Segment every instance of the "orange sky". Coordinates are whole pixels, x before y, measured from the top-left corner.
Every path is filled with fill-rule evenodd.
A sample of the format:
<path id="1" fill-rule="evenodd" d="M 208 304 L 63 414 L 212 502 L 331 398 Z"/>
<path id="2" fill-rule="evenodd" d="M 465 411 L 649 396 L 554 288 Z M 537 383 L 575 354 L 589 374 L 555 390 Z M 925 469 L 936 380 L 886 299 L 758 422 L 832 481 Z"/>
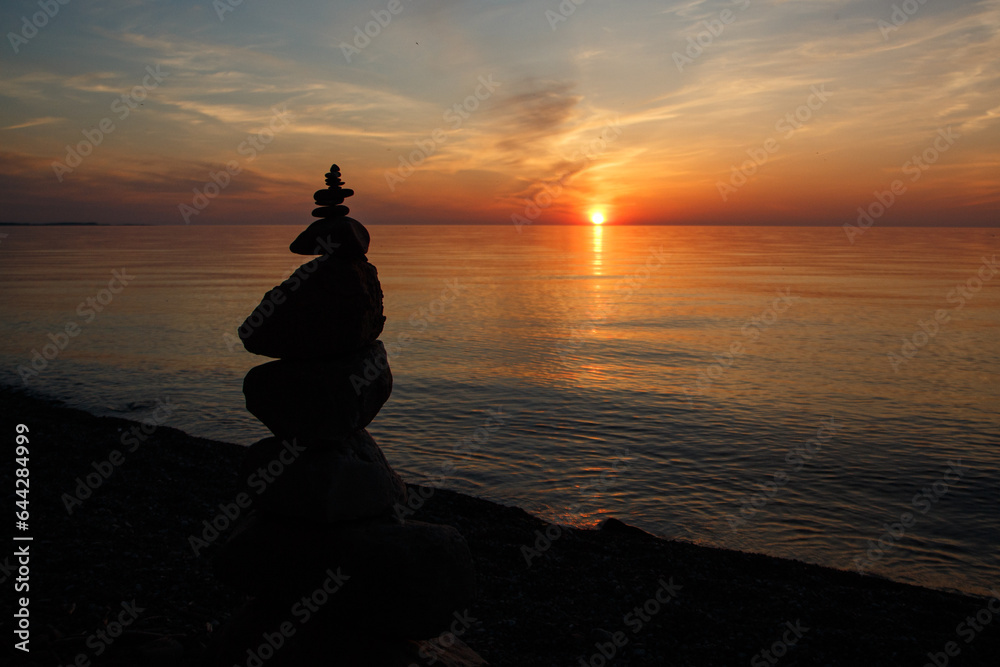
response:
<path id="1" fill-rule="evenodd" d="M 199 0 L 144 4 L 122 0 L 93 6 L 70 2 L 32 31 L 36 2 L 5 2 L 0 18 L 7 34 L 0 85 L 0 184 L 6 221 L 90 220 L 109 223 L 232 224 L 309 222 L 312 197 L 330 163 L 337 162 L 357 196 L 348 202 L 354 216 L 366 223 L 578 223 L 600 209 L 611 224 L 840 224 L 857 220 L 859 207 L 878 213 L 878 224 L 961 225 L 996 224 L 1000 198 L 1000 0 L 913 4 L 911 16 L 890 1 L 812 1 L 560 2 L 268 2 L 247 0 L 228 11 Z"/>

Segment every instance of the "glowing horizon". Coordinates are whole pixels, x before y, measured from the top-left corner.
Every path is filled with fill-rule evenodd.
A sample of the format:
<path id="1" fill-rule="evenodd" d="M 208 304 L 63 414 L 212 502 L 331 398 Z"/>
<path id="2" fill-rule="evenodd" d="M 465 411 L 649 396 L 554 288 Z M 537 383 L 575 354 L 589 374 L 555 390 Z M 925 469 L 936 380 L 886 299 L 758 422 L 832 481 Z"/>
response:
<path id="1" fill-rule="evenodd" d="M 1000 78 L 992 64 L 1000 46 L 1000 0 L 920 5 L 914 14 L 894 18 L 892 1 L 820 3 L 703 0 L 659 6 L 591 0 L 563 17 L 557 4 L 394 5 L 396 13 L 361 2 L 303 2 L 294 14 L 266 3 L 212 4 L 176 0 L 155 7 L 123 2 L 64 7 L 33 32 L 23 25 L 38 8 L 30 3 L 9 3 L 0 13 L 8 34 L 0 112 L 3 149 L 0 178 L 8 221 L 94 220 L 105 223 L 224 224 L 308 222 L 313 192 L 330 162 L 337 162 L 357 196 L 347 202 L 362 222 L 579 224 L 596 201 L 613 224 L 841 224 L 869 214 L 880 225 L 996 225 L 1000 193 L 995 177 L 1000 165 Z"/>

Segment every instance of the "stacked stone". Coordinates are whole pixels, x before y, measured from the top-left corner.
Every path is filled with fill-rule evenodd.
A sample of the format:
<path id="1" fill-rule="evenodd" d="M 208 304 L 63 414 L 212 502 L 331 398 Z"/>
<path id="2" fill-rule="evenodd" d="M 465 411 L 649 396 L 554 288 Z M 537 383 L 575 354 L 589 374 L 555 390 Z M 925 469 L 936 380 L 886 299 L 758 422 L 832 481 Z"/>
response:
<path id="1" fill-rule="evenodd" d="M 391 394 L 392 376 L 380 336 L 384 323 L 381 288 L 375 267 L 367 261 L 370 234 L 342 202 L 355 193 L 344 187 L 337 164 L 325 175 L 328 188 L 315 193 L 317 219 L 289 245 L 293 253 L 317 256 L 268 293 L 238 331 L 247 351 L 277 359 L 251 369 L 243 381 L 247 408 L 275 434 L 250 446 L 240 477 L 255 505 L 214 559 L 218 577 L 251 597 L 224 634 L 214 656 L 217 665 L 265 663 L 269 665 L 408 665 L 421 659 L 428 640 L 444 634 L 471 602 L 475 583 L 471 555 L 463 537 L 453 527 L 399 519 L 397 509 L 406 505 L 406 488 L 366 429 Z M 469 665 L 486 664 L 460 643 L 446 658 L 437 642 L 432 645 L 442 664 Z"/>

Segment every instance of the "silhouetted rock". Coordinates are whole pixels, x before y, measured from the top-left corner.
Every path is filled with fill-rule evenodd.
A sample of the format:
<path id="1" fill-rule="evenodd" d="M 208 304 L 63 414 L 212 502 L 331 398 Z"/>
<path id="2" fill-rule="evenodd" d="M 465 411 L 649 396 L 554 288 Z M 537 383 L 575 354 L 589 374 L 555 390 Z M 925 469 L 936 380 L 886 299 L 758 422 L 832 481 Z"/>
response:
<path id="1" fill-rule="evenodd" d="M 315 221 L 290 244 L 290 251 L 302 255 L 329 255 L 333 257 L 352 258 L 361 258 L 368 252 L 370 236 L 366 228 L 358 221 L 348 217 L 342 217 L 337 219 L 323 219 Z M 315 209 L 314 215 L 321 209 Z"/>
<path id="2" fill-rule="evenodd" d="M 341 204 L 346 198 L 348 196 L 344 194 L 342 189 L 334 182 L 327 181 L 328 189 L 319 191 L 327 194 L 320 199 L 313 199 L 317 201 L 317 205 L 326 206 L 331 206 Z"/>
<path id="3" fill-rule="evenodd" d="M 356 350 L 377 339 L 383 328 L 382 292 L 375 267 L 364 260 L 342 260 L 322 256 L 304 265 L 289 279 L 267 293 L 260 304 L 239 328 L 238 332 L 248 352 L 276 358 L 297 359 L 325 356 Z"/>
<path id="4" fill-rule="evenodd" d="M 364 428 L 372 421 L 391 394 L 392 378 L 384 346 L 379 340 L 362 350 L 342 357 L 298 360 L 281 359 L 255 367 L 246 374 L 243 387 L 247 409 L 279 437 L 295 437 L 325 440 L 337 439 Z"/>
<path id="5" fill-rule="evenodd" d="M 345 197 L 351 195 L 345 195 L 346 191 L 338 187 L 332 187 L 327 189 L 319 190 L 314 193 L 314 201 L 320 205 L 335 204 L 343 201 Z"/>
<path id="6" fill-rule="evenodd" d="M 293 602 L 323 589 L 327 600 L 310 622 L 338 631 L 348 627 L 389 638 L 422 639 L 433 637 L 448 629 L 450 623 L 472 603 L 475 585 L 471 554 L 463 537 L 454 527 L 413 521 L 402 524 L 392 521 L 363 521 L 327 526 L 300 525 L 265 518 L 253 513 L 237 528 L 228 542 L 219 550 L 214 565 L 219 577 L 240 591 L 272 601 L 274 605 L 288 610 Z"/>
<path id="7" fill-rule="evenodd" d="M 240 479 L 245 483 L 258 511 L 263 515 L 276 518 L 282 517 L 322 524 L 348 520 L 392 516 L 394 504 L 405 502 L 406 488 L 401 478 L 391 468 L 377 444 L 367 431 L 361 429 L 339 440 L 315 441 L 299 438 L 284 440 L 274 437 L 261 440 L 250 447 L 242 466 Z"/>
<path id="8" fill-rule="evenodd" d="M 315 217 L 333 219 L 345 217 L 351 211 L 347 206 L 339 205 L 326 205 L 313 210 L 311 214 Z"/>
<path id="9" fill-rule="evenodd" d="M 269 291 L 238 330 L 247 351 L 279 359 L 251 369 L 244 378 L 245 406 L 277 436 L 261 440 L 248 449 L 241 471 L 245 491 L 253 500 L 253 508 L 219 550 L 214 561 L 218 577 L 254 598 L 219 636 L 210 664 L 219 667 L 268 661 L 268 667 L 303 667 L 321 664 L 409 667 L 418 659 L 452 667 L 478 667 L 486 663 L 464 645 L 414 641 L 439 635 L 467 617 L 476 584 L 471 553 L 460 533 L 451 526 L 404 521 L 408 489 L 365 429 L 391 395 L 393 380 L 384 345 L 377 339 L 384 327 L 383 296 L 376 269 L 366 259 L 371 235 L 342 202 L 355 193 L 344 186 L 336 163 L 326 175 L 327 189 L 314 192 L 316 220 L 290 243 L 292 253 L 321 256 L 299 267 L 287 281 Z"/>

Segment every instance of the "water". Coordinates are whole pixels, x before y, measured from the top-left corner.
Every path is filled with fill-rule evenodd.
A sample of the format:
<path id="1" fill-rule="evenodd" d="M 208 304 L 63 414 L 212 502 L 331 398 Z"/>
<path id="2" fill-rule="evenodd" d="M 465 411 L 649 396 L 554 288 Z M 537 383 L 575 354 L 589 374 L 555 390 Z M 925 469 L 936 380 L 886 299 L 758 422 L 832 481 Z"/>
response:
<path id="1" fill-rule="evenodd" d="M 998 401 L 1000 278 L 976 273 L 998 250 L 997 230 L 873 228 L 851 245 L 840 228 L 524 227 L 374 227 L 370 259 L 378 268 L 386 298 L 386 342 L 395 379 L 393 396 L 369 429 L 407 480 L 436 484 L 522 507 L 555 522 L 592 526 L 607 514 L 667 537 L 794 558 L 940 588 L 982 593 L 1000 584 L 1000 462 Z M 164 399 L 174 408 L 167 423 L 197 435 L 246 444 L 269 434 L 244 408 L 240 381 L 249 368 L 264 361 L 234 344 L 234 331 L 263 295 L 304 260 L 284 250 L 298 230 L 287 227 L 8 228 L 0 243 L 1 381 L 24 384 L 18 372 L 71 322 L 81 329 L 27 386 L 98 414 L 147 419 Z M 105 292 L 116 268 L 129 282 L 118 293 Z M 902 355 L 903 338 L 919 345 Z"/>

